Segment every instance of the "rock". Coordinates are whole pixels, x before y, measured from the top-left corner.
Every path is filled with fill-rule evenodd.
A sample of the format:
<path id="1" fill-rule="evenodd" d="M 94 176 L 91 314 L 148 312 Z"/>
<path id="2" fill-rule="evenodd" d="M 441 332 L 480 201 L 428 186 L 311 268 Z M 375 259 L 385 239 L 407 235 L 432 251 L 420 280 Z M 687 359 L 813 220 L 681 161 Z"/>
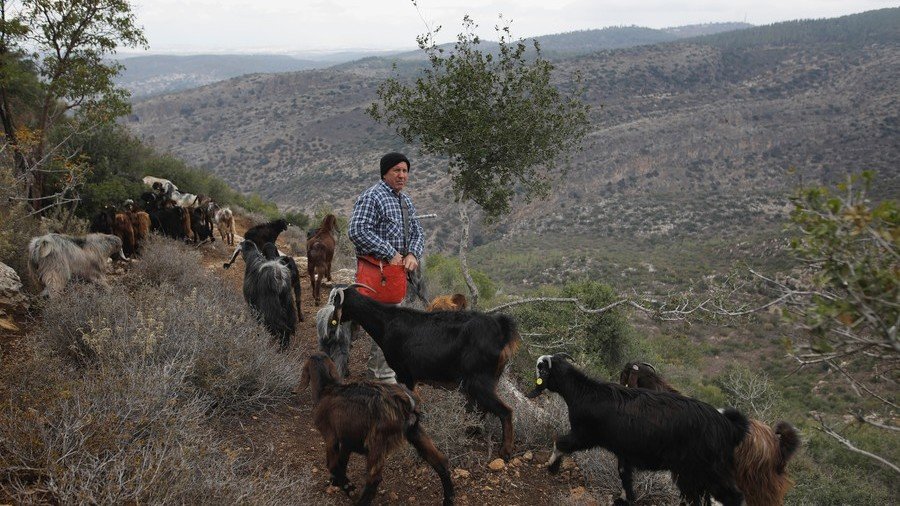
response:
<path id="1" fill-rule="evenodd" d="M 500 478 L 496 475 L 487 475 L 487 480 L 490 484 L 495 486 L 500 484 Z"/>
<path id="2" fill-rule="evenodd" d="M 526 451 L 523 455 L 522 458 L 527 461 L 531 461 L 534 457 L 533 453 L 529 450 L 530 451 Z"/>
<path id="3" fill-rule="evenodd" d="M 570 470 L 576 468 L 576 464 L 574 460 L 570 459 L 566 459 L 563 461 L 562 468 L 565 470 Z"/>
<path id="4" fill-rule="evenodd" d="M 466 479 L 470 477 L 470 472 L 464 469 L 459 468 L 455 468 L 453 471 L 452 475 L 454 479 Z"/>
<path id="5" fill-rule="evenodd" d="M 336 494 L 334 493 L 340 492 L 341 489 L 337 486 L 329 485 L 326 489 L 326 494 L 331 495 Z"/>
<path id="6" fill-rule="evenodd" d="M 390 500 L 395 502 L 399 500 L 400 499 L 398 494 L 397 493 L 392 491 L 392 492 L 389 493 L 389 496 Z"/>
<path id="7" fill-rule="evenodd" d="M 307 257 L 303 256 L 295 256 L 293 258 L 302 276 L 307 273 L 308 261 Z"/>
<path id="8" fill-rule="evenodd" d="M 354 269 L 339 269 L 339 270 L 332 272 L 332 279 L 334 284 L 351 284 L 355 281 L 355 277 L 356 273 Z"/>
<path id="9" fill-rule="evenodd" d="M 509 465 L 512 467 L 517 467 L 521 465 L 522 461 L 517 457 L 512 459 Z"/>
<path id="10" fill-rule="evenodd" d="M 27 298 L 22 291 L 22 284 L 19 276 L 14 269 L 1 262 L 0 263 L 0 307 L 7 307 L 11 308 L 27 305 Z"/>
<path id="11" fill-rule="evenodd" d="M 407 503 L 410 504 L 415 504 L 417 500 L 415 496 L 411 496 L 407 499 Z"/>
<path id="12" fill-rule="evenodd" d="M 488 466 L 492 471 L 498 471 L 502 470 L 507 466 L 502 458 L 497 458 L 490 462 Z"/>

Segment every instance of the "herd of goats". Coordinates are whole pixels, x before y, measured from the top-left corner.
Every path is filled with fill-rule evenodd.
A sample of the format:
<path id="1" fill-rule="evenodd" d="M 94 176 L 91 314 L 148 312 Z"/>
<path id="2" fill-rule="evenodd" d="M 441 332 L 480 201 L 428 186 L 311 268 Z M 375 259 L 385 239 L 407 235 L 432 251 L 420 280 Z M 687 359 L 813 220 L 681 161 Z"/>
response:
<path id="1" fill-rule="evenodd" d="M 422 383 L 461 390 L 472 405 L 501 419 L 503 440 L 498 455 L 508 460 L 514 451 L 513 410 L 497 396 L 497 383 L 522 340 L 512 316 L 467 310 L 464 295 L 438 297 L 424 311 L 408 307 L 383 304 L 357 292 L 357 284 L 335 285 L 315 318 L 320 351 L 307 358 L 301 373 L 301 389 L 310 388 L 315 409 L 314 422 L 326 443 L 326 459 L 332 484 L 349 494 L 354 490 L 345 473 L 351 452 L 367 456 L 367 480 L 356 504 L 369 504 L 378 490 L 386 457 L 406 439 L 441 478 L 444 504 L 453 504 L 454 492 L 447 459 L 424 431 L 416 385 Z M 615 504 L 634 503 L 633 470 L 668 470 L 687 504 L 709 504 L 711 497 L 725 505 L 780 505 L 792 484 L 785 467 L 801 443 L 797 430 L 785 421 L 773 427 L 730 408 L 722 410 L 679 393 L 661 378 L 650 364 L 634 362 L 625 365 L 618 384 L 591 378 L 572 364 L 571 357 L 563 353 L 538 357 L 533 390 L 526 397 L 533 398 L 548 390 L 561 396 L 568 408 L 570 432 L 555 439 L 547 470 L 557 474 L 563 456 L 592 448 L 603 448 L 615 455 L 625 498 L 616 499 Z M 29 245 L 29 264 L 33 275 L 44 287 L 43 295 L 53 298 L 62 293 L 68 282 L 74 279 L 105 284 L 104 269 L 109 258 L 137 256 L 150 232 L 199 243 L 211 239 L 214 224 L 225 244 L 234 245 L 234 218 L 232 212 L 203 197 L 179 192 L 170 181 L 149 177 L 144 180 L 153 190 L 142 194 L 143 208 L 128 200 L 121 210 L 106 208 L 92 221 L 92 233 L 83 237 L 49 234 L 34 238 Z M 285 349 L 303 316 L 300 304 L 300 272 L 293 258 L 279 253 L 274 242 L 288 226 L 282 219 L 250 228 L 225 267 L 230 267 L 240 253 L 244 263 L 243 293 L 247 303 L 281 349 Z M 382 349 L 388 365 L 396 372 L 397 385 L 372 381 L 346 382 L 353 323 L 363 328 Z M 315 302 L 319 305 L 323 279 L 330 279 L 336 232 L 334 215 L 329 215 L 307 239 L 308 273 Z"/>

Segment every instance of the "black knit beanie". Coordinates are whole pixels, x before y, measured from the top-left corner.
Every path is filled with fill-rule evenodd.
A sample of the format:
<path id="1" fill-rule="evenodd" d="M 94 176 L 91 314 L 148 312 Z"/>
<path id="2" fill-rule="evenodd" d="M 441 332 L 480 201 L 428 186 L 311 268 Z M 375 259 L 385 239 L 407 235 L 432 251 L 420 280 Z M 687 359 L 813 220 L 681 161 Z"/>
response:
<path id="1" fill-rule="evenodd" d="M 406 162 L 408 168 L 411 166 L 410 162 L 404 154 L 396 152 L 392 152 L 384 155 L 380 161 L 380 170 L 382 179 L 387 172 L 396 165 L 401 162 Z"/>

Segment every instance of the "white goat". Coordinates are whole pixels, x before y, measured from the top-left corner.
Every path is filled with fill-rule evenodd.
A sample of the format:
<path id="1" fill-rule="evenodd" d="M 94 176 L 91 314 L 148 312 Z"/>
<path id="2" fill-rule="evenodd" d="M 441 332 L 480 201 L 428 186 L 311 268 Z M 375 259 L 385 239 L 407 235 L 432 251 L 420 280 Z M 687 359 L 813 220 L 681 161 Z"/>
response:
<path id="1" fill-rule="evenodd" d="M 125 260 L 122 240 L 117 236 L 99 233 L 89 234 L 84 237 L 76 237 L 51 233 L 33 238 L 28 245 L 30 271 L 35 280 L 39 281 L 44 288 L 40 295 L 53 298 L 61 294 L 68 282 L 73 279 L 91 282 L 106 286 L 105 265 L 108 258 L 114 254 Z"/>

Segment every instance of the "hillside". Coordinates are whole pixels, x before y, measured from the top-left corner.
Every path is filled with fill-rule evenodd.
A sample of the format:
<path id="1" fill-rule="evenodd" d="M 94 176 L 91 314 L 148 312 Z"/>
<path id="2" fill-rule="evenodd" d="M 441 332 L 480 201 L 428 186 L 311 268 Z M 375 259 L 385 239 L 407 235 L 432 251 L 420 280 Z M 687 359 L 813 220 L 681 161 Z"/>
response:
<path id="1" fill-rule="evenodd" d="M 671 43 L 604 51 L 557 61 L 559 87 L 568 87 L 577 72 L 587 84 L 586 101 L 591 104 L 593 129 L 571 172 L 561 179 L 551 200 L 520 206 L 498 227 L 476 231 L 476 245 L 496 244 L 505 251 L 533 236 L 551 237 L 569 260 L 602 252 L 608 264 L 630 259 L 621 269 L 638 266 L 634 254 L 655 250 L 675 264 L 671 256 L 708 257 L 707 269 L 728 268 L 733 258 L 769 254 L 784 214 L 785 197 L 798 179 L 786 170 L 796 166 L 805 180 L 833 180 L 862 169 L 874 169 L 882 175 L 881 192 L 896 195 L 898 188 L 897 98 L 900 94 L 900 9 L 890 9 L 835 19 L 785 23 Z M 142 138 L 224 178 L 242 191 L 257 192 L 286 206 L 312 210 L 325 204 L 347 213 L 356 194 L 376 178 L 376 161 L 382 152 L 404 146 L 390 131 L 364 115 L 381 80 L 377 68 L 362 60 L 356 66 L 282 74 L 245 76 L 194 90 L 137 102 L 126 124 Z M 413 155 L 412 189 L 423 212 L 447 209 L 446 174 L 440 161 Z M 455 241 L 455 212 L 429 228 L 433 248 L 449 248 Z M 713 243 L 730 237 L 732 254 L 705 254 L 722 250 Z M 616 238 L 627 239 L 633 250 L 609 251 Z M 660 247 L 659 240 L 682 243 L 683 248 Z M 575 260 L 576 272 L 584 272 L 585 262 Z M 673 271 L 672 279 L 685 276 Z"/>

